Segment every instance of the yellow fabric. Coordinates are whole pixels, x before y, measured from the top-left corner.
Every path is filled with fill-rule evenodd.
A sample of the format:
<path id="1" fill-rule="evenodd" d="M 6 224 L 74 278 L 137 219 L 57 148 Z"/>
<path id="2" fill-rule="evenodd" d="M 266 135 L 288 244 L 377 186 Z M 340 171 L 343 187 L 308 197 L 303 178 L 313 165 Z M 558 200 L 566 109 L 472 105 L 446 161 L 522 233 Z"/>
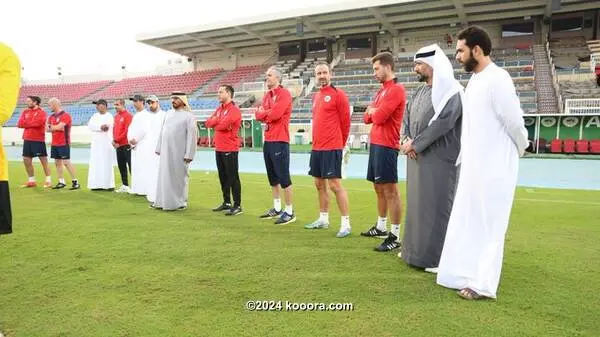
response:
<path id="1" fill-rule="evenodd" d="M 11 117 L 16 106 L 20 88 L 20 75 L 21 67 L 17 56 L 10 47 L 0 42 L 0 180 L 4 181 L 8 181 L 8 165 L 7 160 L 2 143 L 2 133 L 1 128 Z"/>

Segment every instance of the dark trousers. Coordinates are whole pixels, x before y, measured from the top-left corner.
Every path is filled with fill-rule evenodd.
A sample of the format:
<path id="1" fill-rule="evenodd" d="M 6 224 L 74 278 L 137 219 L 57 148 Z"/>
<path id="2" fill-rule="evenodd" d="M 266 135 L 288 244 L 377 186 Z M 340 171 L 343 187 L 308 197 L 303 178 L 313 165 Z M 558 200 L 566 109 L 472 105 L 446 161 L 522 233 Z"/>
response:
<path id="1" fill-rule="evenodd" d="M 10 199 L 9 186 L 8 181 L 0 181 L 0 235 L 12 233 L 12 223 L 11 204 Z"/>
<path id="2" fill-rule="evenodd" d="M 219 175 L 219 178 L 223 196 L 223 202 L 227 204 L 231 204 L 231 195 L 232 193 L 234 202 L 233 206 L 237 207 L 241 206 L 241 184 L 239 176 L 238 156 L 238 152 L 216 152 L 216 162 Z"/>
<path id="3" fill-rule="evenodd" d="M 128 169 L 131 174 L 131 152 L 130 145 L 119 146 L 116 150 L 117 161 L 122 183 L 125 186 L 129 186 L 128 181 Z"/>

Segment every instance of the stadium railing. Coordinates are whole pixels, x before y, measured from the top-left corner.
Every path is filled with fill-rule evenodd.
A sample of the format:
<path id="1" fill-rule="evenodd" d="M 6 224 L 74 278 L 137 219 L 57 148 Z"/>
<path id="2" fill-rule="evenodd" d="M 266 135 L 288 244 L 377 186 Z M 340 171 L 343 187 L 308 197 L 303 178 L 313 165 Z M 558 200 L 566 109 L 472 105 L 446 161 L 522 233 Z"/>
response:
<path id="1" fill-rule="evenodd" d="M 565 114 L 575 114 L 596 113 L 600 113 L 600 98 L 596 99 L 566 99 L 565 104 L 564 110 Z"/>

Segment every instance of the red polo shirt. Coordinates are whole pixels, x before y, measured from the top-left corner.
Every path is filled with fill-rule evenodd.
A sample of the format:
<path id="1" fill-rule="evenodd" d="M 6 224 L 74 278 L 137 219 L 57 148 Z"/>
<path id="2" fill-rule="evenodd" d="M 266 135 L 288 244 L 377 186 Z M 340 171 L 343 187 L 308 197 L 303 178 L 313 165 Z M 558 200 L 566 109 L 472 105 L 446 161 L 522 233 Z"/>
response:
<path id="1" fill-rule="evenodd" d="M 66 111 L 61 111 L 57 113 L 54 113 L 49 117 L 48 122 L 51 126 L 57 125 L 60 123 L 64 123 L 64 130 L 56 130 L 52 131 L 52 139 L 51 146 L 66 146 L 70 145 L 70 136 L 72 124 L 72 120 L 70 115 Z"/>
<path id="2" fill-rule="evenodd" d="M 23 111 L 18 121 L 17 126 L 19 128 L 24 128 L 23 136 L 23 140 L 41 142 L 45 142 L 45 132 L 47 120 L 47 115 L 45 111 L 39 107 L 33 109 L 28 108 Z"/>
<path id="3" fill-rule="evenodd" d="M 373 124 L 370 134 L 370 143 L 396 149 L 400 149 L 400 132 L 402 120 L 406 105 L 406 95 L 404 85 L 397 83 L 395 78 L 384 83 L 376 95 L 374 101 L 370 106 L 377 109 L 371 116 L 365 112 L 364 117 L 365 124 Z"/>
<path id="4" fill-rule="evenodd" d="M 255 116 L 257 120 L 264 122 L 267 124 L 265 131 L 265 141 L 274 142 L 284 142 L 289 143 L 289 125 L 292 109 L 292 98 L 290 92 L 285 88 L 279 86 L 270 90 L 264 95 L 261 106 L 263 110 L 256 112 Z"/>
<path id="5" fill-rule="evenodd" d="M 241 124 L 241 111 L 233 102 L 223 105 L 222 103 L 205 123 L 208 128 L 214 128 L 215 132 L 214 138 L 216 151 L 221 152 L 235 152 L 239 151 L 240 141 L 238 134 Z"/>
<path id="6" fill-rule="evenodd" d="M 313 121 L 312 128 L 312 150 L 339 150 L 343 149 L 347 141 L 350 129 L 350 110 L 348 97 L 343 91 L 330 85 L 319 90 L 313 97 L 312 120 Z"/>
<path id="7" fill-rule="evenodd" d="M 123 146 L 128 144 L 127 132 L 130 125 L 133 117 L 131 113 L 126 110 L 120 110 L 114 118 L 113 135 L 113 139 L 119 146 Z"/>

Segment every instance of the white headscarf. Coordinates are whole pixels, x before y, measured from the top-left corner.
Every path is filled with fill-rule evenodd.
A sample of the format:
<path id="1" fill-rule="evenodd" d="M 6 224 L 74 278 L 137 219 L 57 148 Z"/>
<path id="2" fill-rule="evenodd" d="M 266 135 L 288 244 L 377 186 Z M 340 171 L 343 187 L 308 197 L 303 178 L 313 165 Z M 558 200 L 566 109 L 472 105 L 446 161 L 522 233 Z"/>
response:
<path id="1" fill-rule="evenodd" d="M 171 98 L 177 98 L 181 99 L 185 106 L 184 106 L 183 110 L 190 111 L 191 111 L 191 107 L 188 100 L 187 95 L 186 97 L 185 93 L 179 92 L 175 92 L 177 93 L 172 93 Z"/>
<path id="2" fill-rule="evenodd" d="M 427 64 L 433 68 L 432 91 L 432 103 L 434 110 L 434 117 L 429 121 L 429 125 L 437 119 L 451 97 L 458 93 L 463 93 L 464 89 L 458 80 L 455 79 L 453 66 L 443 51 L 436 43 L 422 48 L 417 52 L 414 58 L 415 62 L 419 61 Z"/>

